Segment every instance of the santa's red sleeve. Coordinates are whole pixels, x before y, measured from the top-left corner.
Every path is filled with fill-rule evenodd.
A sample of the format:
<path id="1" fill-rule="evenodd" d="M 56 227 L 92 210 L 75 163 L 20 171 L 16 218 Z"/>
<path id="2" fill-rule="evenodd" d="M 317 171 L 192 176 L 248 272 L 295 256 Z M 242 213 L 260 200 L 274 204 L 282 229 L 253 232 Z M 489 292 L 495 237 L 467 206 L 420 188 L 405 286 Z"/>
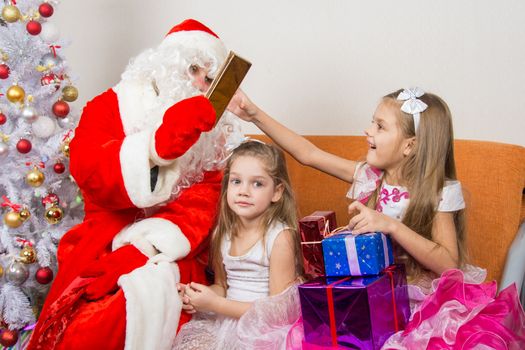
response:
<path id="1" fill-rule="evenodd" d="M 150 207 L 168 200 L 174 184 L 179 176 L 176 162 L 167 163 L 160 166 L 155 187 L 151 188 L 151 172 L 150 151 L 152 135 L 154 131 L 148 128 L 138 131 L 124 131 L 122 110 L 129 114 L 133 106 L 129 106 L 129 101 L 120 101 L 114 90 L 110 89 L 88 102 L 82 114 L 80 122 L 75 132 L 75 136 L 70 144 L 71 162 L 70 166 L 71 172 L 88 201 L 102 208 L 113 210 L 135 207 L 142 208 Z M 149 116 L 142 115 L 146 120 Z"/>

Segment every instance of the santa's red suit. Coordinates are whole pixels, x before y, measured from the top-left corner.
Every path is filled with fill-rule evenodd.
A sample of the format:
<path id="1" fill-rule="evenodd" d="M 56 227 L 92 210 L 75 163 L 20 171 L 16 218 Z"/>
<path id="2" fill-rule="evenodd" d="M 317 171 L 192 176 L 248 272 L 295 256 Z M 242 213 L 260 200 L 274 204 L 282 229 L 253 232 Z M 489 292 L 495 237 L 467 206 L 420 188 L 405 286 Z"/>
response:
<path id="1" fill-rule="evenodd" d="M 64 235 L 59 245 L 58 254 L 59 269 L 30 342 L 28 349 L 170 349 L 178 326 L 187 321 L 188 315 L 181 312 L 181 302 L 176 289 L 176 283 L 193 281 L 205 283 L 207 238 L 213 223 L 220 190 L 221 172 L 216 168 L 203 166 L 195 160 L 199 152 L 187 156 L 215 125 L 215 112 L 208 100 L 201 95 L 183 98 L 162 108 L 156 101 L 164 94 L 162 82 L 134 77 L 127 79 L 123 79 L 117 86 L 99 95 L 86 105 L 70 146 L 71 172 L 81 189 L 85 202 L 85 220 Z M 211 58 L 216 67 L 226 57 L 226 50 L 216 35 L 198 21 L 188 20 L 173 28 L 161 44 L 164 49 L 183 51 L 189 49 L 205 52 L 197 65 Z M 182 61 L 184 65 L 191 64 L 191 57 Z"/>

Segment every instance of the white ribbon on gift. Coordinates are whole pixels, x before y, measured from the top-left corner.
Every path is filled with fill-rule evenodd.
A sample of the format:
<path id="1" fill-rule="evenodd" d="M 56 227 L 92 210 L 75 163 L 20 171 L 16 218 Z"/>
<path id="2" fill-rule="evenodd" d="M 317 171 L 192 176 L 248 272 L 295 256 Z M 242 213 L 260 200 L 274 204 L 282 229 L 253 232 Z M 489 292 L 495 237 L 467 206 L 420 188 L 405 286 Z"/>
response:
<path id="1" fill-rule="evenodd" d="M 424 91 L 418 87 L 404 89 L 397 97 L 398 100 L 406 101 L 401 105 L 401 110 L 406 113 L 412 114 L 414 121 L 414 125 L 416 133 L 418 128 L 420 117 L 420 113 L 427 109 L 428 105 L 419 99 L 418 98 L 424 95 Z"/>
<path id="2" fill-rule="evenodd" d="M 356 238 L 360 235 L 348 234 L 344 239 L 350 273 L 350 275 L 355 276 L 360 276 L 361 272 L 358 254 L 357 249 Z M 384 234 L 380 234 L 382 242 L 383 249 L 384 255 L 385 268 L 390 265 L 389 252 L 387 238 Z M 362 263 L 368 264 L 364 259 Z"/>

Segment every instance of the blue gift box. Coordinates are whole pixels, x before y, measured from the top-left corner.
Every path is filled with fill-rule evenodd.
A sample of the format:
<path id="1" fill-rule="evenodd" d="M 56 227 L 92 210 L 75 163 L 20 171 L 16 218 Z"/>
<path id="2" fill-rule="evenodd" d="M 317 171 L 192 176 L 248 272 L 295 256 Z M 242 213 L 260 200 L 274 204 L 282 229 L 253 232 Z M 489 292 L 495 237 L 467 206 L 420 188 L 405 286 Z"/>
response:
<path id="1" fill-rule="evenodd" d="M 385 268 L 393 264 L 393 260 L 392 243 L 390 237 L 382 233 L 378 232 L 355 235 L 348 231 L 344 231 L 324 239 L 322 242 L 326 276 L 338 277 L 339 276 L 359 276 L 378 275 Z"/>

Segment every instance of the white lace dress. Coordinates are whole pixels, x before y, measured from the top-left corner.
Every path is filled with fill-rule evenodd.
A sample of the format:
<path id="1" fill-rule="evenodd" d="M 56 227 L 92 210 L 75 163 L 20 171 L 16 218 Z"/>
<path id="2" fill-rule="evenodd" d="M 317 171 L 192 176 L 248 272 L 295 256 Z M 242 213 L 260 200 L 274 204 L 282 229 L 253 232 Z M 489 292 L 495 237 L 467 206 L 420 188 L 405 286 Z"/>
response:
<path id="1" fill-rule="evenodd" d="M 239 319 L 227 317 L 210 313 L 198 313 L 194 315 L 193 319 L 182 327 L 175 340 L 174 349 L 203 349 L 207 350 L 218 349 L 285 349 L 288 331 L 300 316 L 300 307 L 297 286 L 292 286 L 278 295 L 269 296 L 269 265 L 273 244 L 278 235 L 286 228 L 282 223 L 276 223 L 268 230 L 264 243 L 261 239 L 244 256 L 230 256 L 231 239 L 226 238 L 222 243 L 221 249 L 227 277 L 227 299 L 253 303 L 249 310 Z"/>

